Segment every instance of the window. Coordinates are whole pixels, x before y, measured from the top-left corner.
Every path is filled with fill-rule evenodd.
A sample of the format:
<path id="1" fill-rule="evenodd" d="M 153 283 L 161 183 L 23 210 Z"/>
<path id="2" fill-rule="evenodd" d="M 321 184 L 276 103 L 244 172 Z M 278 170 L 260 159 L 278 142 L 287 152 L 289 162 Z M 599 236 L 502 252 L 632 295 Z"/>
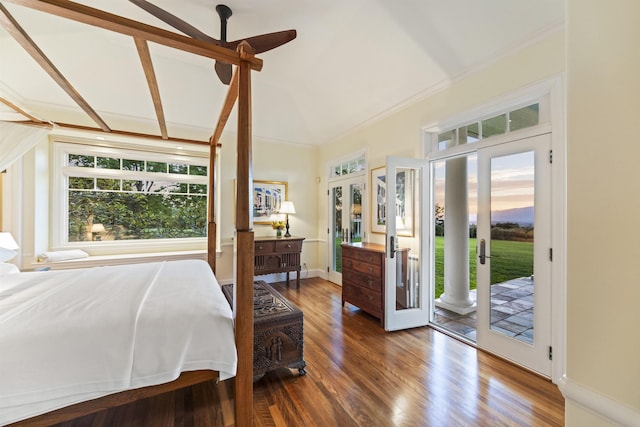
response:
<path id="1" fill-rule="evenodd" d="M 347 175 L 360 172 L 364 172 L 366 169 L 366 157 L 364 153 L 358 156 L 347 160 L 341 161 L 330 166 L 330 178 L 343 177 Z"/>
<path id="2" fill-rule="evenodd" d="M 59 233 L 59 245 L 78 244 L 108 245 L 117 242 L 129 244 L 146 241 L 158 242 L 184 239 L 203 241 L 207 234 L 208 163 L 207 152 L 200 155 L 180 155 L 62 143 L 56 143 L 56 158 L 60 167 L 58 172 L 59 192 L 63 196 L 59 203 L 58 215 L 63 231 Z"/>
<path id="3" fill-rule="evenodd" d="M 482 119 L 458 128 L 444 131 L 437 134 L 437 151 L 443 151 L 457 145 L 474 143 L 493 136 L 501 135 L 529 127 L 536 126 L 540 123 L 540 103 L 535 103 L 525 107 L 513 110 Z"/>

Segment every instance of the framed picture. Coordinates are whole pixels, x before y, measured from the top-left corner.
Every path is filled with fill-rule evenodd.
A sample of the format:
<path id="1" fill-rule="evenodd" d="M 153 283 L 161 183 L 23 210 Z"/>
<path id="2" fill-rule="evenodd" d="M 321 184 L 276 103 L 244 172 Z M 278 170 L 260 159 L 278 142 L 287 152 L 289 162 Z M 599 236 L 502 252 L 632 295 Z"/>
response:
<path id="1" fill-rule="evenodd" d="M 280 208 L 283 201 L 287 200 L 288 194 L 288 186 L 287 182 L 279 181 L 267 181 L 253 180 L 253 220 L 254 224 L 268 224 L 277 219 L 276 215 Z"/>
<path id="2" fill-rule="evenodd" d="M 401 170 L 396 172 L 396 203 L 392 210 L 389 210 L 386 204 L 386 194 L 387 190 L 386 175 L 386 167 L 380 167 L 371 170 L 371 232 L 383 234 L 386 233 L 386 227 L 387 215 L 393 214 L 396 218 L 396 231 L 398 236 L 407 236 L 412 237 L 414 234 L 414 207 L 413 170 Z"/>

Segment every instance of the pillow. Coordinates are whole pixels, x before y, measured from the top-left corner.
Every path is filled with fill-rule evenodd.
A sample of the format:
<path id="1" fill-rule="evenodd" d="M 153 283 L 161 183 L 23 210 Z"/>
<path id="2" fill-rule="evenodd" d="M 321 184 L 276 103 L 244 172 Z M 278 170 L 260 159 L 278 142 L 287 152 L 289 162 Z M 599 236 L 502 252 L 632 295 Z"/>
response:
<path id="1" fill-rule="evenodd" d="M 20 271 L 16 265 L 7 263 L 0 263 L 0 276 L 7 274 L 11 274 L 20 273 Z"/>
<path id="2" fill-rule="evenodd" d="M 80 259 L 89 257 L 88 253 L 82 250 L 76 249 L 71 250 L 65 250 L 46 252 L 43 253 L 38 256 L 38 262 L 56 262 L 70 260 Z"/>
<path id="3" fill-rule="evenodd" d="M 0 248 L 0 262 L 4 262 L 14 258 L 17 254 L 18 253 L 12 250 L 1 247 Z"/>

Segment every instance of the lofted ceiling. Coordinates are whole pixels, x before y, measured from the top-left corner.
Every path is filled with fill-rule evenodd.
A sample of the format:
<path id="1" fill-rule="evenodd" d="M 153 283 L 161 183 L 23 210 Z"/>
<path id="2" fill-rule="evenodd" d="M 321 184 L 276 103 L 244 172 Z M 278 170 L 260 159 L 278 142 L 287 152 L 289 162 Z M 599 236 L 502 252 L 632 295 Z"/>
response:
<path id="1" fill-rule="evenodd" d="M 255 138 L 313 145 L 329 142 L 390 111 L 448 85 L 453 81 L 562 28 L 564 24 L 564 0 L 321 0 L 224 0 L 234 13 L 228 24 L 228 40 L 289 29 L 297 29 L 297 38 L 287 44 L 257 56 L 265 62 L 262 71 L 253 73 L 253 132 Z M 0 0 L 4 7 L 66 79 L 111 129 L 157 135 L 161 133 L 149 88 L 133 38 Z M 205 140 L 212 134 L 227 91 L 214 72 L 213 60 L 148 42 L 169 137 Z M 15 119 L 17 109 L 45 121 L 99 127 L 78 105 L 38 64 L 4 28 L 0 29 L 0 120 Z M 223 0 L 148 0 L 216 39 L 220 38 L 220 22 L 214 6 Z M 173 32 L 179 32 L 126 0 L 83 0 L 79 3 Z M 236 132 L 233 113 L 226 132 Z"/>

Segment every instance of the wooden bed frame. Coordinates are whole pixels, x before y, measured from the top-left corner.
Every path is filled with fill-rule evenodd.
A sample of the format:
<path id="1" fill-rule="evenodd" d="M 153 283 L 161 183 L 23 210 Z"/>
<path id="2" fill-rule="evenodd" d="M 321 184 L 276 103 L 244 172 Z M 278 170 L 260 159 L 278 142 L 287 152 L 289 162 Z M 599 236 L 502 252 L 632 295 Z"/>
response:
<path id="1" fill-rule="evenodd" d="M 235 425 L 239 427 L 253 426 L 253 382 L 253 282 L 254 240 L 251 205 L 252 167 L 251 70 L 261 71 L 263 61 L 256 58 L 250 45 L 245 42 L 241 43 L 236 51 L 221 47 L 216 44 L 187 37 L 66 0 L 4 0 L 9 2 L 127 35 L 139 40 L 149 41 L 235 65 L 235 71 L 215 130 L 209 141 L 210 151 L 208 225 L 208 261 L 215 274 L 216 266 L 215 177 L 215 159 L 220 137 L 236 100 L 238 104 L 236 203 L 236 231 L 234 252 L 237 258 L 235 276 L 236 290 L 235 335 L 238 359 L 235 381 Z M 218 378 L 218 371 L 194 371 L 184 373 L 176 380 L 168 383 L 126 391 L 70 406 L 19 422 L 11 425 L 50 425 L 148 397 Z M 25 37 L 18 27 L 13 37 Z"/>

